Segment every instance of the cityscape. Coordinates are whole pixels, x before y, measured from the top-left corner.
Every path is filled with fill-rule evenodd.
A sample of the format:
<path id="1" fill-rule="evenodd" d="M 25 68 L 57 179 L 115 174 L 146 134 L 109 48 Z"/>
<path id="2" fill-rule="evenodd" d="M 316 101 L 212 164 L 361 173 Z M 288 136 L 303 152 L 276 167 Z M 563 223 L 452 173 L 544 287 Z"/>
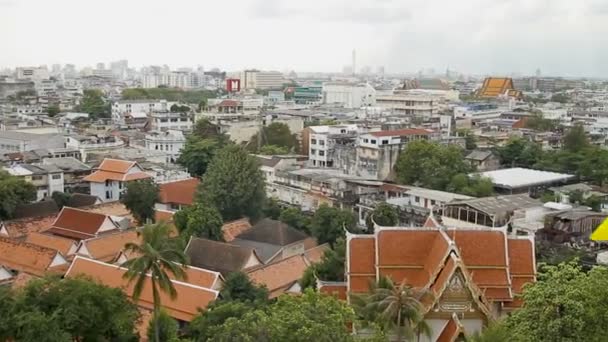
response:
<path id="1" fill-rule="evenodd" d="M 604 19 L 608 8 L 597 2 L 536 1 L 498 4 L 472 1 L 462 8 L 442 1 L 401 3 L 390 1 L 351 4 L 336 0 L 298 4 L 281 1 L 235 1 L 233 14 L 227 4 L 125 2 L 122 12 L 113 0 L 97 12 L 100 17 L 118 10 L 115 22 L 138 15 L 164 27 L 136 28 L 133 21 L 118 30 L 112 23 L 94 24 L 89 8 L 62 0 L 53 5 L 34 0 L 0 2 L 0 39 L 5 40 L 0 67 L 0 341 L 248 341 L 414 341 L 418 342 L 605 341 L 608 283 L 608 72 L 600 62 L 607 54 L 592 42 L 608 29 Z M 85 33 L 75 32 L 72 40 L 50 45 L 67 20 L 92 27 L 80 46 Z M 27 28 L 17 18 L 36 4 L 54 14 Z M 480 27 L 477 33 L 465 24 L 441 35 L 425 19 L 454 24 L 456 16 Z M 578 45 L 588 56 L 565 57 L 556 43 L 576 44 L 565 31 L 581 34 Z M 18 42 L 46 26 L 48 38 L 35 51 Z M 204 10 L 209 17 L 197 42 L 192 11 Z M 563 20 L 563 27 L 545 28 L 545 23 Z M 514 34 L 530 28 L 530 35 L 513 40 Z M 546 45 L 537 39 L 536 29 L 546 34 Z M 459 35 L 463 41 L 458 47 L 450 40 Z M 71 16 L 85 13 L 90 22 Z M 156 16 L 173 16 L 162 24 Z M 152 42 L 149 52 L 137 47 Z"/>

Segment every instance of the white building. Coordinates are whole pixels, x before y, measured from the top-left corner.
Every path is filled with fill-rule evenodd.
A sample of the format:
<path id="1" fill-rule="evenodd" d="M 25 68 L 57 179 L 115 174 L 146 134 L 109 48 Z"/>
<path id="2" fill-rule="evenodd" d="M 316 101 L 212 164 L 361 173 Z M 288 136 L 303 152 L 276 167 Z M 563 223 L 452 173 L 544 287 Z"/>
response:
<path id="1" fill-rule="evenodd" d="M 65 138 L 65 147 L 78 150 L 80 153 L 82 160 L 87 160 L 87 155 L 91 153 L 97 152 L 110 151 L 125 146 L 125 142 L 121 139 L 115 136 L 105 135 L 70 135 Z"/>
<path id="2" fill-rule="evenodd" d="M 150 115 L 150 121 L 152 130 L 161 131 L 172 130 L 191 131 L 194 124 L 194 115 L 189 113 L 169 112 L 152 112 Z"/>
<path id="3" fill-rule="evenodd" d="M 83 180 L 90 183 L 90 194 L 98 197 L 105 202 L 116 201 L 120 199 L 121 194 L 125 191 L 127 182 L 143 179 L 149 179 L 153 177 L 144 171 L 136 162 L 114 159 L 105 158 L 93 174 L 86 176 Z"/>
<path id="4" fill-rule="evenodd" d="M 37 201 L 43 200 L 45 198 L 51 196 L 53 192 L 64 192 L 64 174 L 61 169 L 54 165 L 42 165 L 21 164 L 3 168 L 11 175 L 19 177 L 32 184 L 35 186 L 37 194 Z"/>
<path id="5" fill-rule="evenodd" d="M 426 117 L 430 117 L 447 108 L 448 102 L 457 100 L 459 92 L 455 91 L 427 90 L 416 89 L 412 90 L 396 90 L 391 94 L 377 95 L 376 100 L 377 106 L 384 108 L 395 114 L 399 114 L 411 116 Z"/>
<path id="6" fill-rule="evenodd" d="M 322 95 L 324 104 L 340 104 L 347 108 L 357 108 L 373 106 L 376 104 L 376 91 L 372 86 L 366 83 L 354 84 L 356 83 L 336 82 L 328 82 L 323 84 Z"/>
<path id="7" fill-rule="evenodd" d="M 241 87 L 244 89 L 276 89 L 281 88 L 285 82 L 283 75 L 277 71 L 268 71 L 250 70 L 246 70 L 240 73 Z"/>
<path id="8" fill-rule="evenodd" d="M 143 113 L 148 114 L 154 112 L 168 112 L 173 105 L 177 104 L 179 102 L 162 100 L 121 100 L 113 103 L 112 106 L 112 121 L 117 124 L 125 124 L 125 115 L 133 113 Z"/>
<path id="9" fill-rule="evenodd" d="M 180 152 L 185 143 L 186 139 L 182 131 L 178 130 L 168 130 L 163 132 L 156 131 L 150 132 L 145 135 L 145 148 L 149 150 L 163 151 L 167 153 L 169 158 L 168 163 L 174 163 L 180 155 Z"/>
<path id="10" fill-rule="evenodd" d="M 20 80 L 34 80 L 32 81 L 38 80 L 49 79 L 50 75 L 48 69 L 44 66 L 39 67 L 16 67 L 16 78 Z"/>
<path id="11" fill-rule="evenodd" d="M 64 136 L 57 134 L 40 134 L 28 133 L 13 131 L 0 131 L 0 153 L 19 152 L 32 151 L 30 150 L 39 149 L 60 148 L 64 147 Z"/>
<path id="12" fill-rule="evenodd" d="M 331 157 L 329 152 L 332 151 L 336 142 L 345 139 L 356 139 L 358 130 L 357 125 L 352 124 L 350 125 L 316 126 L 309 127 L 310 131 L 309 138 L 309 165 L 316 167 L 326 167 L 330 168 L 335 167 L 334 161 Z"/>

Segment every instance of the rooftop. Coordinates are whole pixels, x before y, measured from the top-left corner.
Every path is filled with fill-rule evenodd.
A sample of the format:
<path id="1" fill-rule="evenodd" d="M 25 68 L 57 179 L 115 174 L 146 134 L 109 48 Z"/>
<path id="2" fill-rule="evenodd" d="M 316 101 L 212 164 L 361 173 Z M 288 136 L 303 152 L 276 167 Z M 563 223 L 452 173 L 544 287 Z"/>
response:
<path id="1" fill-rule="evenodd" d="M 172 203 L 184 205 L 192 205 L 200 182 L 196 177 L 188 179 L 165 183 L 159 185 L 159 203 Z"/>
<path id="2" fill-rule="evenodd" d="M 382 131 L 370 132 L 371 135 L 377 137 L 397 136 L 418 135 L 428 135 L 433 133 L 435 131 L 428 129 L 420 129 L 412 128 L 410 129 L 388 130 Z"/>
<path id="3" fill-rule="evenodd" d="M 483 177 L 487 177 L 491 179 L 493 184 L 497 187 L 511 189 L 527 187 L 558 182 L 563 182 L 568 181 L 574 178 L 574 175 L 545 171 L 522 168 L 510 168 L 505 169 L 475 173 Z"/>
<path id="4" fill-rule="evenodd" d="M 467 200 L 457 201 L 447 204 L 448 205 L 458 205 L 465 204 L 485 213 L 496 215 L 501 215 L 507 212 L 511 212 L 517 209 L 528 208 L 542 206 L 542 204 L 539 200 L 533 199 L 526 194 L 519 194 L 515 195 L 506 195 L 491 197 L 476 198 Z"/>

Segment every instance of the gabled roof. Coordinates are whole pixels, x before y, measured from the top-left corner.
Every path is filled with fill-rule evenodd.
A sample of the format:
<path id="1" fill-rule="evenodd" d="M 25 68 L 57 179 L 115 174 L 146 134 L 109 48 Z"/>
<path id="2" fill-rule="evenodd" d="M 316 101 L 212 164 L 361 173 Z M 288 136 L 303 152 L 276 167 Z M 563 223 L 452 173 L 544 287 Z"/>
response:
<path id="1" fill-rule="evenodd" d="M 188 179 L 165 183 L 159 185 L 159 203 L 172 203 L 184 205 L 192 205 L 200 182 L 197 178 L 193 178 Z"/>
<path id="2" fill-rule="evenodd" d="M 25 242 L 36 245 L 56 250 L 66 257 L 74 253 L 77 246 L 77 242 L 71 239 L 66 238 L 59 236 L 37 232 L 33 232 L 27 235 Z"/>
<path id="3" fill-rule="evenodd" d="M 248 272 L 250 279 L 255 283 L 261 285 L 265 285 L 268 289 L 270 293 L 269 297 L 274 298 L 282 294 L 294 284 L 301 279 L 307 267 L 310 265 L 305 256 L 298 254 L 267 265 L 263 265 Z"/>
<path id="4" fill-rule="evenodd" d="M 46 231 L 46 232 L 78 240 L 86 239 L 97 236 L 103 229 L 110 230 L 114 230 L 119 228 L 117 224 L 108 216 L 102 214 L 69 207 L 64 207 L 56 219 L 51 228 Z M 104 223 L 105 223 L 112 227 L 103 227 Z"/>
<path id="5" fill-rule="evenodd" d="M 5 238 L 0 238 L 0 265 L 21 272 L 25 272 L 34 275 L 41 276 L 52 268 L 59 267 L 67 265 L 67 262 L 60 253 L 56 250 L 28 243 L 17 241 Z"/>
<path id="6" fill-rule="evenodd" d="M 513 82 L 511 78 L 503 78 L 489 77 L 484 80 L 482 87 L 479 89 L 478 94 L 479 97 L 497 97 L 501 95 L 506 95 L 509 90 L 514 88 Z"/>
<path id="7" fill-rule="evenodd" d="M 112 261 L 124 248 L 126 243 L 136 243 L 140 240 L 137 231 L 134 229 L 113 233 L 103 234 L 97 237 L 90 238 L 80 241 L 76 254 L 84 256 L 89 258 L 106 262 Z"/>
<path id="8" fill-rule="evenodd" d="M 494 154 L 490 151 L 476 150 L 474 150 L 464 158 L 470 160 L 483 161 L 485 160 Z"/>
<path id="9" fill-rule="evenodd" d="M 437 342 L 455 342 L 464 332 L 464 328 L 458 317 L 456 313 L 453 313 L 450 319 L 443 328 L 436 341 Z"/>
<path id="10" fill-rule="evenodd" d="M 32 232 L 39 232 L 49 228 L 56 219 L 56 214 L 45 216 L 19 219 L 4 221 L 0 224 L 0 237 L 17 238 L 23 238 L 28 234 Z"/>
<path id="11" fill-rule="evenodd" d="M 242 218 L 240 219 L 224 223 L 222 227 L 222 230 L 224 241 L 228 242 L 232 241 L 240 234 L 248 230 L 252 227 L 250 222 L 248 218 Z"/>
<path id="12" fill-rule="evenodd" d="M 306 234 L 280 221 L 265 218 L 258 222 L 250 229 L 236 236 L 240 240 L 246 240 L 260 242 L 278 246 L 284 246 L 309 238 Z"/>
<path id="13" fill-rule="evenodd" d="M 170 316 L 176 319 L 190 322 L 199 311 L 199 309 L 205 309 L 209 303 L 217 298 L 218 291 L 186 282 L 171 279 L 172 283 L 176 290 L 178 295 L 174 300 L 170 296 L 161 291 L 160 296 L 162 306 Z M 122 289 L 126 295 L 131 297 L 133 292 L 134 282 L 130 282 L 122 277 L 127 270 L 124 268 L 94 260 L 76 256 L 65 276 L 68 277 L 87 276 L 95 280 L 104 285 Z M 146 281 L 139 299 L 136 304 L 147 309 L 152 309 L 154 308 L 152 291 L 150 281 Z"/>
<path id="14" fill-rule="evenodd" d="M 25 204 L 18 205 L 15 209 L 14 213 L 13 218 L 17 219 L 21 218 L 36 217 L 49 215 L 53 215 L 59 212 L 59 208 L 54 200 L 50 199 L 37 202 Z"/>
<path id="15" fill-rule="evenodd" d="M 262 264 L 262 262 L 253 248 L 244 247 L 226 243 L 199 238 L 191 237 L 185 250 L 185 254 L 189 257 L 191 265 L 198 267 L 216 271 L 226 275 L 232 272 L 242 271 L 247 265 L 250 260 L 255 260 L 258 264 Z"/>
<path id="16" fill-rule="evenodd" d="M 141 171 L 141 167 L 135 162 L 115 159 L 105 158 L 95 172 L 94 172 L 82 179 L 85 181 L 100 183 L 107 180 L 122 181 L 130 181 L 134 180 L 152 178 L 152 176 L 142 171 L 130 172 L 132 168 L 136 167 Z"/>

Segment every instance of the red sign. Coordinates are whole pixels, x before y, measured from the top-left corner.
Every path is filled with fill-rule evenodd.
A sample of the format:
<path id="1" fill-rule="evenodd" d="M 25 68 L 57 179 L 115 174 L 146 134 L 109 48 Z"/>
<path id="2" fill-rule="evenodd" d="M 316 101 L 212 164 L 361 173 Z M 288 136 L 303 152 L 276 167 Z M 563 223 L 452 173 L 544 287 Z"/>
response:
<path id="1" fill-rule="evenodd" d="M 241 83 L 240 79 L 226 79 L 226 88 L 228 92 L 239 92 L 241 88 L 240 81 Z"/>

